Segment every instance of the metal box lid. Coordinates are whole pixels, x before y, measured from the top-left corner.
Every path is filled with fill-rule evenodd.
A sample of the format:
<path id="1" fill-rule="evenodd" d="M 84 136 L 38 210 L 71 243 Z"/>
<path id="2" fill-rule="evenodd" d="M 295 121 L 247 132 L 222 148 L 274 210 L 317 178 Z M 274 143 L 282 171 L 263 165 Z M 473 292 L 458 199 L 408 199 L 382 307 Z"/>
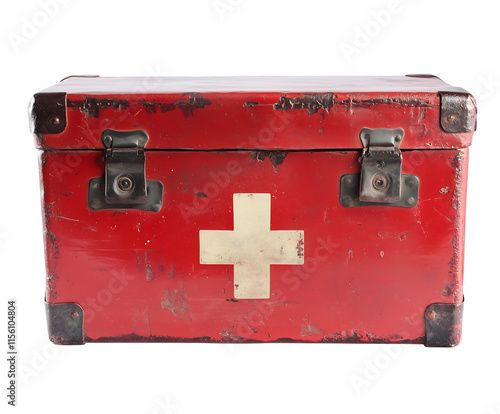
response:
<path id="1" fill-rule="evenodd" d="M 474 98 L 464 89 L 452 87 L 433 75 L 410 75 L 398 77 L 137 77 L 112 78 L 92 76 L 70 77 L 35 95 L 30 107 L 31 126 L 36 138 L 37 147 L 41 149 L 105 149 L 102 139 L 102 132 L 109 129 L 119 131 L 143 130 L 149 138 L 145 149 L 227 150 L 248 149 L 277 150 L 332 150 L 363 149 L 360 132 L 366 128 L 404 129 L 404 138 L 399 149 L 428 149 L 461 148 L 470 146 L 476 123 L 476 106 Z"/>

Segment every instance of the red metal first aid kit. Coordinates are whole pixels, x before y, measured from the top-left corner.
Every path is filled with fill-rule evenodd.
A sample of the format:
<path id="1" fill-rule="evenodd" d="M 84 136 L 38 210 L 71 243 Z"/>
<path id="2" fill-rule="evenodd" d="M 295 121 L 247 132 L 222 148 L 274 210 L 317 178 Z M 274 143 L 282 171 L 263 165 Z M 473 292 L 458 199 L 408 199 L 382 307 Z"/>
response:
<path id="1" fill-rule="evenodd" d="M 215 342 L 323 342 L 416 343 L 431 346 L 454 346 L 460 341 L 462 320 L 464 239 L 468 152 L 476 122 L 476 103 L 470 94 L 428 74 L 397 77 L 296 77 L 132 78 L 70 77 L 35 95 L 31 105 L 31 124 L 39 152 L 46 259 L 46 307 L 50 340 L 59 344 L 140 341 Z"/>

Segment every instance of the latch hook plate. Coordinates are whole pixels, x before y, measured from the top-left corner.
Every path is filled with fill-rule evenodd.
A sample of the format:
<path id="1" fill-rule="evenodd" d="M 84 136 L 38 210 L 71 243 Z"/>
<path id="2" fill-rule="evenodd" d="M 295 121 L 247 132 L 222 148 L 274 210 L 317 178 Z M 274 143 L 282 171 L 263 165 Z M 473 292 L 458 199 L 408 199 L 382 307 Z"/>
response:
<path id="1" fill-rule="evenodd" d="M 399 146 L 404 136 L 404 131 L 402 128 L 392 129 L 375 129 L 365 128 L 360 132 L 360 137 L 364 148 L 361 163 L 362 164 L 361 171 L 359 200 L 363 202 L 382 203 L 395 203 L 400 201 L 401 197 L 401 175 L 402 157 Z"/>
<path id="2" fill-rule="evenodd" d="M 360 133 L 360 138 L 363 145 L 363 151 L 361 159 L 361 174 L 347 174 L 341 177 L 340 188 L 340 202 L 344 207 L 383 206 L 404 207 L 409 208 L 414 207 L 418 204 L 419 181 L 418 176 L 402 174 L 402 154 L 399 148 L 404 136 L 403 128 L 389 129 L 376 129 L 364 128 Z"/>
<path id="3" fill-rule="evenodd" d="M 145 162 L 145 153 L 144 148 L 148 140 L 148 136 L 145 131 L 140 130 L 128 131 L 116 131 L 107 129 L 103 133 L 101 139 L 106 148 L 105 159 L 105 171 L 104 178 L 95 178 L 91 180 L 89 188 L 89 206 L 95 210 L 105 209 L 130 208 L 153 211 L 159 211 L 161 207 L 163 186 L 159 181 L 146 181 Z"/>

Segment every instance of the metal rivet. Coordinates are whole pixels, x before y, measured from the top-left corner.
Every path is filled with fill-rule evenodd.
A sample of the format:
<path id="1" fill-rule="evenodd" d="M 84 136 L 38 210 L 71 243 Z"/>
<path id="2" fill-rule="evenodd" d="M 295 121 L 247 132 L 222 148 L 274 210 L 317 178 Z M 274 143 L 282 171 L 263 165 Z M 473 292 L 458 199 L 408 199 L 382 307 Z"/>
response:
<path id="1" fill-rule="evenodd" d="M 413 205 L 415 202 L 415 198 L 413 197 L 409 197 L 407 201 L 409 203 L 407 204 Z"/>
<path id="2" fill-rule="evenodd" d="M 401 140 L 401 136 L 397 135 L 395 138 L 395 142 L 400 142 Z"/>
<path id="3" fill-rule="evenodd" d="M 427 316 L 430 320 L 434 320 L 436 316 L 436 312 L 433 310 L 429 312 L 428 312 Z"/>
<path id="4" fill-rule="evenodd" d="M 109 135 L 105 135 L 107 136 L 104 136 L 102 140 L 105 145 L 106 146 L 110 146 L 112 142 L 112 137 Z"/>
<path id="5" fill-rule="evenodd" d="M 71 318 L 74 319 L 75 319 L 79 318 L 80 314 L 76 311 L 73 311 L 71 314 Z"/>
<path id="6" fill-rule="evenodd" d="M 389 183 L 389 178 L 384 174 L 377 174 L 373 176 L 372 181 L 372 186 L 375 190 L 379 191 L 383 191 L 384 190 L 388 187 Z"/>
<path id="7" fill-rule="evenodd" d="M 121 175 L 123 176 L 119 176 L 116 180 L 118 189 L 123 192 L 127 192 L 127 193 L 131 192 L 134 188 L 134 186 L 135 186 L 133 177 L 129 175 Z"/>
<path id="8" fill-rule="evenodd" d="M 60 123 L 60 118 L 56 117 L 55 117 L 51 119 L 51 123 L 54 125 L 59 125 Z"/>

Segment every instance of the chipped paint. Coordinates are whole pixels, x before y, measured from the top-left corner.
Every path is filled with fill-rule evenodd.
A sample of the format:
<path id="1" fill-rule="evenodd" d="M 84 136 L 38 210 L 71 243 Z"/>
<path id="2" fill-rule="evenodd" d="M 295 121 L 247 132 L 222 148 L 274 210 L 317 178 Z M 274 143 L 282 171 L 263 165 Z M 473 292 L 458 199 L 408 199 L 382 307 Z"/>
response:
<path id="1" fill-rule="evenodd" d="M 148 282 L 152 281 L 155 277 L 155 270 L 152 264 L 151 255 L 152 251 L 146 251 L 142 252 L 133 252 L 136 254 L 137 260 L 138 272 L 146 275 L 146 281 Z M 158 268 L 160 271 L 160 264 Z"/>
<path id="2" fill-rule="evenodd" d="M 147 250 L 144 254 L 144 260 L 146 275 L 147 281 L 149 282 L 154 279 L 154 274 L 152 268 L 149 258 Z"/>
<path id="3" fill-rule="evenodd" d="M 58 239 L 49 229 L 51 222 L 50 218 L 51 214 L 51 206 L 47 206 L 44 216 L 45 228 L 44 227 L 46 250 L 49 251 L 49 245 L 51 250 L 52 259 L 50 268 L 51 269 L 47 268 L 46 280 L 46 298 L 57 299 L 59 295 L 57 288 L 57 282 L 59 278 L 58 274 L 56 272 L 56 268 L 58 259 L 60 252 Z"/>
<path id="4" fill-rule="evenodd" d="M 235 336 L 232 331 L 227 330 L 223 330 L 220 334 L 223 342 L 240 342 L 244 340 L 244 337 L 239 336 Z"/>
<path id="5" fill-rule="evenodd" d="M 129 342 L 191 342 L 198 343 L 219 342 L 223 341 L 214 341 L 211 337 L 207 336 L 187 338 L 181 337 L 159 336 L 144 336 L 133 333 L 132 334 L 113 336 L 93 338 L 85 335 L 85 342 Z"/>
<path id="6" fill-rule="evenodd" d="M 463 169 L 463 155 L 460 151 L 458 154 L 453 157 L 452 166 L 456 180 L 455 185 L 454 191 L 452 197 L 452 205 L 455 210 L 458 210 L 460 202 L 461 197 Z"/>
<path id="7" fill-rule="evenodd" d="M 321 340 L 295 339 L 282 337 L 272 340 L 268 333 L 269 339 L 267 340 L 250 339 L 231 335 L 227 331 L 227 335 L 223 336 L 221 331 L 220 338 L 213 338 L 209 336 L 195 337 L 150 336 L 144 336 L 133 333 L 125 335 L 102 337 L 93 338 L 89 336 L 84 337 L 85 342 L 99 342 L 103 343 L 120 342 L 163 342 L 186 343 L 281 343 L 311 343 L 320 342 L 327 343 L 331 342 L 344 343 L 397 343 L 401 344 L 410 343 L 425 343 L 425 336 L 418 337 L 410 339 L 404 339 L 399 335 L 395 335 L 387 337 L 377 337 L 373 335 L 370 337 L 357 332 L 354 336 L 331 334 L 320 339 Z"/>
<path id="8" fill-rule="evenodd" d="M 140 107 L 150 114 L 156 113 L 158 109 L 162 113 L 173 111 L 177 108 L 183 112 L 184 116 L 193 116 L 193 111 L 197 109 L 202 109 L 206 106 L 212 103 L 199 93 L 188 93 L 182 95 L 183 98 L 171 103 L 166 103 L 153 101 L 141 100 L 133 106 Z M 68 108 L 75 108 L 86 114 L 87 117 L 98 118 L 101 110 L 107 109 L 118 110 L 125 110 L 131 108 L 131 103 L 129 100 L 121 99 L 85 97 L 84 100 L 78 101 L 67 100 Z"/>
<path id="9" fill-rule="evenodd" d="M 401 241 L 405 241 L 407 237 L 407 232 L 404 232 L 404 233 L 396 235 L 396 239 L 397 238 Z"/>
<path id="10" fill-rule="evenodd" d="M 385 105 L 395 107 L 409 107 L 426 108 L 439 106 L 434 104 L 427 100 L 413 97 L 409 97 L 393 98 L 376 98 L 360 99 L 356 97 L 351 98 L 334 102 L 337 104 L 354 108 L 356 107 L 369 108 L 373 106 L 380 105 Z"/>
<path id="11" fill-rule="evenodd" d="M 174 265 L 172 262 L 170 266 L 171 271 L 168 273 L 167 277 L 168 279 L 172 279 L 175 278 L 176 273 L 175 270 Z"/>
<path id="12" fill-rule="evenodd" d="M 190 306 L 187 300 L 187 295 L 184 289 L 183 282 L 181 282 L 181 287 L 172 289 L 171 288 L 167 288 L 161 303 L 162 308 L 170 311 L 173 315 L 177 317 L 181 317 L 187 314 L 190 310 Z"/>
<path id="13" fill-rule="evenodd" d="M 197 109 L 202 109 L 206 106 L 210 105 L 212 103 L 208 99 L 204 98 L 201 94 L 197 93 L 190 93 L 182 95 L 188 98 L 183 100 L 178 100 L 175 104 L 184 114 L 186 116 L 193 116 L 193 111 Z"/>
<path id="14" fill-rule="evenodd" d="M 149 335 L 151 338 L 152 334 L 150 322 L 150 318 L 149 313 L 148 311 L 146 316 L 147 320 L 147 324 L 149 332 Z"/>
<path id="15" fill-rule="evenodd" d="M 172 103 L 157 102 L 154 100 L 150 101 L 142 100 L 134 106 L 141 106 L 149 114 L 156 113 L 158 109 L 162 113 L 170 112 L 177 108 L 181 110 L 185 116 L 193 116 L 193 111 L 197 109 L 202 109 L 206 106 L 211 105 L 210 101 L 198 93 L 190 93 L 181 95 L 188 98 L 178 100 Z"/>
<path id="16" fill-rule="evenodd" d="M 297 252 L 297 256 L 300 257 L 304 257 L 304 241 L 303 237 L 298 240 L 296 248 Z"/>
<path id="17" fill-rule="evenodd" d="M 347 255 L 346 259 L 344 263 L 346 264 L 344 265 L 348 265 L 349 261 L 354 258 L 354 252 L 352 248 L 350 248 L 347 253 Z"/>
<path id="18" fill-rule="evenodd" d="M 460 246 L 461 230 L 461 223 L 462 217 L 459 213 L 460 209 L 462 195 L 463 173 L 464 155 L 459 151 L 453 158 L 451 165 L 455 176 L 455 186 L 451 200 L 452 208 L 458 212 L 455 214 L 454 223 L 455 232 L 452 241 L 452 256 L 449 262 L 449 274 L 451 282 L 447 286 L 444 292 L 448 293 L 451 288 L 452 292 L 445 296 L 453 296 L 454 300 L 454 303 L 460 303 L 463 299 L 459 293 L 459 286 L 457 276 L 461 270 L 462 254 Z"/>
<path id="19" fill-rule="evenodd" d="M 317 325 L 308 323 L 304 323 L 301 327 L 301 336 L 323 335 L 323 331 L 317 327 L 319 326 Z"/>
<path id="20" fill-rule="evenodd" d="M 115 110 L 121 110 L 128 109 L 131 103 L 127 100 L 122 99 L 100 98 L 91 97 L 87 97 L 82 101 L 77 101 L 67 100 L 67 104 L 68 108 L 77 108 L 80 112 L 85 113 L 87 117 L 98 118 L 101 110 L 109 108 Z"/>
<path id="21" fill-rule="evenodd" d="M 448 297 L 452 295 L 455 290 L 455 284 L 449 283 L 448 283 L 443 290 L 441 294 L 444 297 Z"/>
<path id="22" fill-rule="evenodd" d="M 281 110 L 286 111 L 291 110 L 306 109 L 309 115 L 313 115 L 322 109 L 327 113 L 332 109 L 333 105 L 334 97 L 333 93 L 325 93 L 321 94 L 305 94 L 299 97 L 290 97 L 283 95 L 280 96 L 280 100 L 272 106 L 276 110 Z"/>
<path id="23" fill-rule="evenodd" d="M 252 153 L 250 158 L 257 161 L 262 162 L 267 158 L 270 160 L 276 172 L 279 172 L 278 166 L 282 165 L 289 152 L 285 151 L 273 150 L 275 151 L 256 151 Z"/>

